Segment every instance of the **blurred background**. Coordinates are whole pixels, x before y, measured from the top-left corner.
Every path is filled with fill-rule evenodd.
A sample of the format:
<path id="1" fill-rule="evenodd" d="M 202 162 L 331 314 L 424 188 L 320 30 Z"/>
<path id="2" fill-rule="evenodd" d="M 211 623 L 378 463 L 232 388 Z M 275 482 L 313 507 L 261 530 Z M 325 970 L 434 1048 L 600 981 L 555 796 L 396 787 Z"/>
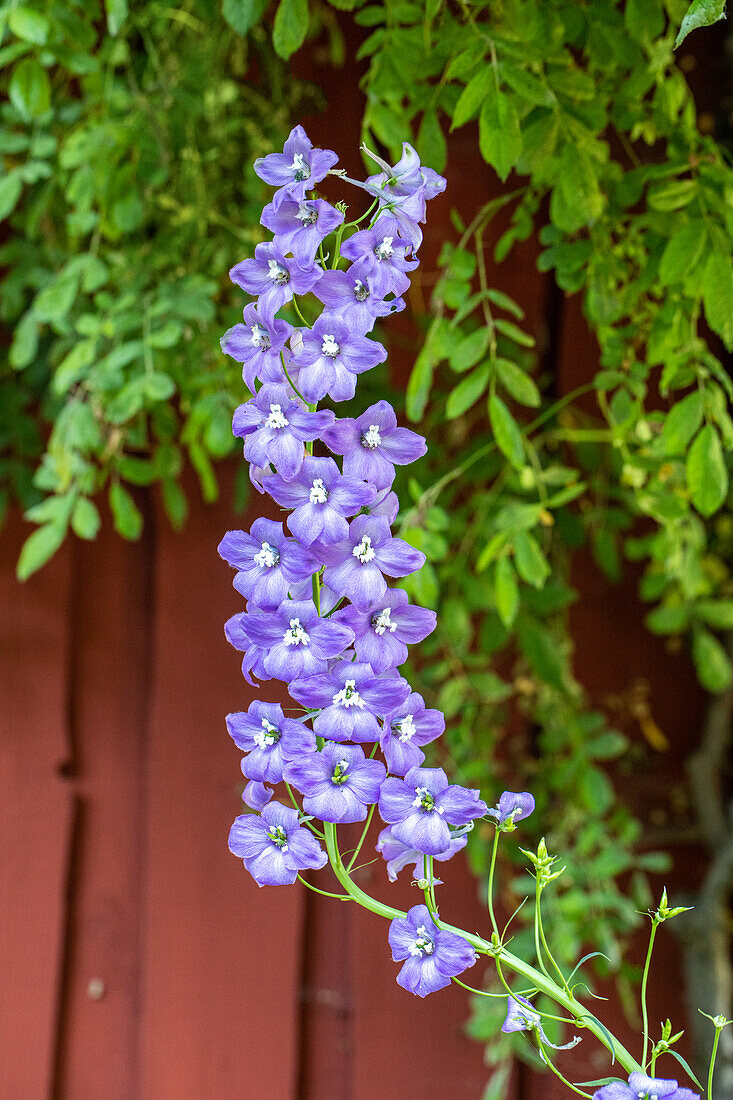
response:
<path id="1" fill-rule="evenodd" d="M 416 1093 L 494 1100 L 551 1100 L 564 1094 L 533 1056 L 498 1032 L 504 1013 L 454 987 L 420 1002 L 396 986 L 383 921 L 297 887 L 258 889 L 225 845 L 243 785 L 223 716 L 256 698 L 223 636 L 223 622 L 242 607 L 215 549 L 224 532 L 275 511 L 252 490 L 230 433 L 232 409 L 247 396 L 237 367 L 217 347 L 244 304 L 226 272 L 264 237 L 258 218 L 269 193 L 250 167 L 301 121 L 314 143 L 335 148 L 350 176 L 365 176 L 359 141 L 396 160 L 405 139 L 449 179 L 446 193 L 433 201 L 407 311 L 380 331 L 391 357 L 359 385 L 358 412 L 383 394 L 428 437 L 429 456 L 400 481 L 400 533 L 426 552 L 430 565 L 408 586 L 414 599 L 439 610 L 438 631 L 411 659 L 408 678 L 449 721 L 435 759 L 494 802 L 503 788 L 534 790 L 539 809 L 518 841 L 528 847 L 544 835 L 569 867 L 546 916 L 564 963 L 603 950 L 583 971 L 605 1021 L 628 1044 L 638 1032 L 646 911 L 662 892 L 695 911 L 661 930 L 650 989 L 650 1018 L 687 1031 L 678 1049 L 702 1073 L 713 1032 L 695 1009 L 731 1014 L 731 651 L 733 535 L 727 473 L 733 430 L 728 414 L 733 317 L 730 63 L 724 23 L 696 31 L 671 52 L 687 4 L 585 4 L 582 20 L 555 0 L 478 5 L 237 0 L 43 2 L 0 6 L 1 308 L 0 424 L 2 729 L 0 755 L 0 1098 L 200 1100 L 239 1097 L 400 1100 Z M 466 859 L 442 865 L 451 922 L 482 932 L 489 831 L 475 830 Z M 388 884 L 381 860 L 357 872 L 365 887 L 398 905 L 416 904 L 410 881 Z M 507 845 L 500 902 L 507 919 L 528 889 L 514 843 Z M 502 438 L 485 400 L 493 370 L 519 444 Z M 574 1080 L 604 1076 L 609 1069 L 588 1041 L 570 1055 Z M 733 1095 L 733 1053 L 724 1032 L 716 1098 Z M 514 922 L 516 948 L 529 949 L 527 915 Z M 359 201 L 332 179 L 326 196 Z"/>

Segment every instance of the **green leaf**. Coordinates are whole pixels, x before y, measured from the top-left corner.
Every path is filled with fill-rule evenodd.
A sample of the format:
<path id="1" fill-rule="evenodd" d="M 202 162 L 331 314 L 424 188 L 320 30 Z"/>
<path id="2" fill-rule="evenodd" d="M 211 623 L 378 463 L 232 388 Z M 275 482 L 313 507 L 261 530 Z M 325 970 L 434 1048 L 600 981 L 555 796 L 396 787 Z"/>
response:
<path id="1" fill-rule="evenodd" d="M 75 504 L 71 519 L 71 526 L 77 536 L 86 540 L 94 539 L 99 531 L 101 520 L 97 507 L 89 498 L 80 497 Z"/>
<path id="2" fill-rule="evenodd" d="M 498 331 L 521 346 L 528 348 L 534 347 L 535 342 L 534 338 L 512 322 L 501 318 L 495 319 L 495 326 Z"/>
<path id="3" fill-rule="evenodd" d="M 62 320 L 68 314 L 76 298 L 78 290 L 78 277 L 74 275 L 60 274 L 36 296 L 33 305 L 33 312 L 40 321 L 51 322 Z"/>
<path id="4" fill-rule="evenodd" d="M 459 341 L 450 355 L 450 362 L 452 369 L 458 372 L 462 372 L 473 366 L 482 358 L 488 346 L 490 334 L 487 328 L 480 328 L 469 334 Z"/>
<path id="5" fill-rule="evenodd" d="M 517 571 L 523 580 L 537 588 L 542 588 L 551 571 L 548 563 L 536 539 L 528 532 L 516 532 L 514 539 L 515 564 Z"/>
<path id="6" fill-rule="evenodd" d="M 551 89 L 545 85 L 541 79 L 524 69 L 503 62 L 500 67 L 500 76 L 522 99 L 536 106 L 552 106 L 555 102 L 555 97 Z"/>
<path id="7" fill-rule="evenodd" d="M 479 117 L 479 147 L 484 160 L 494 167 L 500 179 L 505 181 L 518 159 L 522 149 L 522 140 L 519 117 L 512 101 L 502 92 L 495 90 L 485 100 Z"/>
<path id="8" fill-rule="evenodd" d="M 495 78 L 492 67 L 484 64 L 477 72 L 464 88 L 457 102 L 453 115 L 451 129 L 459 128 L 475 116 L 495 85 Z"/>
<path id="9" fill-rule="evenodd" d="M 447 148 L 444 134 L 436 110 L 426 110 L 423 115 L 417 139 L 417 150 L 420 155 L 421 161 L 440 173 L 444 171 L 447 159 Z"/>
<path id="10" fill-rule="evenodd" d="M 675 49 L 681 44 L 690 32 L 698 28 L 711 25 L 725 18 L 725 0 L 693 0 L 683 19 L 674 44 Z"/>
<path id="11" fill-rule="evenodd" d="M 522 615 L 518 620 L 516 629 L 520 648 L 539 679 L 564 692 L 566 687 L 562 654 L 554 637 L 547 628 L 536 620 Z"/>
<path id="12" fill-rule="evenodd" d="M 494 586 L 495 592 L 496 608 L 500 618 L 507 628 L 511 626 L 516 616 L 519 605 L 519 590 L 514 569 L 509 559 L 506 555 L 499 558 L 495 567 Z"/>
<path id="13" fill-rule="evenodd" d="M 699 681 L 707 690 L 713 693 L 720 693 L 728 687 L 731 681 L 732 670 L 730 661 L 724 648 L 715 636 L 703 629 L 698 629 L 693 633 L 692 648 L 693 660 Z"/>
<path id="14" fill-rule="evenodd" d="M 626 0 L 624 15 L 625 24 L 632 38 L 641 43 L 649 43 L 663 32 L 665 22 L 664 17 L 659 0 Z"/>
<path id="15" fill-rule="evenodd" d="M 653 633 L 662 635 L 682 633 L 687 628 L 689 621 L 689 609 L 684 605 L 659 605 L 646 616 L 645 621 L 647 628 Z"/>
<path id="16" fill-rule="evenodd" d="M 494 393 L 489 400 L 489 417 L 492 430 L 498 447 L 515 468 L 520 469 L 524 464 L 524 449 L 520 429 L 503 401 Z"/>
<path id="17" fill-rule="evenodd" d="M 659 274 L 662 284 L 668 286 L 681 281 L 694 269 L 704 250 L 707 240 L 707 235 L 704 220 L 695 218 L 684 222 L 675 229 L 666 245 L 660 261 Z"/>
<path id="18" fill-rule="evenodd" d="M 553 224 L 564 231 L 572 233 L 585 226 L 594 225 L 603 210 L 606 201 L 600 189 L 595 168 L 589 156 L 581 149 L 567 142 L 562 149 L 558 179 L 553 189 L 550 204 L 550 213 Z"/>
<path id="19" fill-rule="evenodd" d="M 733 599 L 699 600 L 695 605 L 696 614 L 705 621 L 707 625 L 720 630 L 733 630 Z"/>
<path id="20" fill-rule="evenodd" d="M 86 370 L 94 361 L 96 354 L 96 339 L 86 339 L 78 342 L 64 358 L 56 369 L 53 379 L 52 385 L 55 393 L 61 395 L 67 392 L 69 388 L 82 378 Z"/>
<path id="21" fill-rule="evenodd" d="M 730 256 L 715 250 L 710 256 L 704 270 L 702 291 L 706 317 L 711 328 L 720 336 L 728 350 L 733 350 L 733 263 Z"/>
<path id="22" fill-rule="evenodd" d="M 15 327 L 9 354 L 10 365 L 15 369 L 22 369 L 31 363 L 35 358 L 38 350 L 39 338 L 39 325 L 32 312 L 28 311 Z"/>
<path id="23" fill-rule="evenodd" d="M 308 28 L 309 16 L 308 0 L 280 0 L 273 26 L 272 40 L 275 51 L 282 59 L 287 60 L 304 42 Z"/>
<path id="24" fill-rule="evenodd" d="M 143 525 L 143 518 L 130 493 L 117 481 L 112 481 L 109 490 L 109 502 L 115 528 L 122 537 L 128 540 L 135 540 L 139 538 Z"/>
<path id="25" fill-rule="evenodd" d="M 151 401 L 165 401 L 176 391 L 176 385 L 172 378 L 167 374 L 163 372 L 152 372 L 147 374 L 143 378 L 143 388 L 146 395 Z"/>
<path id="26" fill-rule="evenodd" d="M 45 15 L 41 12 L 25 6 L 12 8 L 8 14 L 8 25 L 12 33 L 21 39 L 40 45 L 46 43 L 49 27 L 49 22 Z"/>
<path id="27" fill-rule="evenodd" d="M 113 37 L 117 35 L 122 24 L 129 13 L 128 0 L 106 0 L 107 24 L 109 34 Z"/>
<path id="28" fill-rule="evenodd" d="M 487 386 L 490 374 L 490 363 L 487 361 L 479 366 L 460 382 L 449 395 L 446 408 L 446 418 L 454 419 L 466 412 L 483 394 Z"/>
<path id="29" fill-rule="evenodd" d="M 268 5 L 268 0 L 223 0 L 222 11 L 224 18 L 237 33 L 243 36 L 247 34 L 262 18 Z"/>
<path id="30" fill-rule="evenodd" d="M 42 525 L 27 538 L 22 547 L 16 569 L 17 579 L 23 581 L 43 566 L 53 555 L 63 543 L 67 528 L 66 523 L 53 522 Z"/>
<path id="31" fill-rule="evenodd" d="M 664 455 L 676 455 L 685 453 L 690 442 L 702 423 L 704 401 L 702 392 L 697 390 L 678 401 L 670 410 L 666 417 L 662 430 L 658 439 L 658 446 Z"/>
<path id="32" fill-rule="evenodd" d="M 51 87 L 47 73 L 37 60 L 30 58 L 25 58 L 16 64 L 10 81 L 9 90 L 10 100 L 18 112 L 27 120 L 39 118 L 49 110 L 51 102 Z"/>
<path id="33" fill-rule="evenodd" d="M 538 407 L 541 402 L 541 397 L 537 386 L 524 370 L 511 360 L 500 357 L 494 361 L 500 381 L 512 398 L 521 404 L 530 407 Z"/>
<path id="34" fill-rule="evenodd" d="M 687 480 L 692 502 L 699 512 L 706 517 L 710 516 L 720 508 L 726 498 L 728 486 L 728 475 L 720 438 L 715 428 L 708 424 L 703 427 L 696 437 L 688 454 L 686 465 Z"/>

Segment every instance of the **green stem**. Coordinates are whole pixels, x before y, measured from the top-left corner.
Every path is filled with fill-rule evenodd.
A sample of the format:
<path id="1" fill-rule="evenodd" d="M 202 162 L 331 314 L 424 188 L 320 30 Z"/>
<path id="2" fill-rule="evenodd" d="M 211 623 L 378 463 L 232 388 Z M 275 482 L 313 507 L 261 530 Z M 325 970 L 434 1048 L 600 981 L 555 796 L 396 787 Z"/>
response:
<path id="1" fill-rule="evenodd" d="M 494 876 L 498 850 L 499 841 L 501 833 L 498 827 L 495 830 L 489 873 L 487 891 L 487 899 L 490 918 L 493 929 L 497 936 L 499 936 L 499 931 L 494 909 L 493 890 Z"/>
<path id="2" fill-rule="evenodd" d="M 547 956 L 559 977 L 563 988 L 568 992 L 570 992 L 567 981 L 561 968 L 555 959 L 547 943 L 544 931 L 541 908 L 541 895 L 542 891 L 539 887 L 537 898 L 537 922 L 539 929 L 541 941 Z"/>
<path id="3" fill-rule="evenodd" d="M 359 854 L 367 834 L 372 819 L 376 804 L 371 805 L 361 836 L 346 869 L 350 873 Z"/>
<path id="4" fill-rule="evenodd" d="M 534 934 L 535 950 L 538 964 L 543 973 L 550 979 L 549 971 L 545 963 L 541 947 L 540 935 L 541 919 L 541 888 L 538 879 L 536 885 L 534 925 Z"/>
<path id="5" fill-rule="evenodd" d="M 648 978 L 652 954 L 657 929 L 659 921 L 652 917 L 652 925 L 647 953 L 644 968 L 641 989 L 641 1006 L 643 1025 L 643 1043 L 642 1066 L 645 1071 L 647 1064 L 647 1053 L 649 1042 L 648 1014 L 646 997 Z"/>
<path id="6" fill-rule="evenodd" d="M 303 315 L 299 306 L 295 295 L 293 295 L 292 303 L 297 314 L 301 321 L 310 329 L 313 327 L 306 319 Z"/>
<path id="7" fill-rule="evenodd" d="M 312 411 L 311 407 L 298 389 L 290 376 L 285 363 L 285 359 L 283 354 L 281 351 L 280 356 L 284 372 L 288 382 L 295 393 Z"/>
<path id="8" fill-rule="evenodd" d="M 716 1027 L 712 1050 L 707 1083 L 707 1096 L 708 1100 L 713 1100 L 713 1082 L 715 1065 L 719 1041 L 722 1028 Z"/>
<path id="9" fill-rule="evenodd" d="M 573 996 L 568 994 L 553 981 L 541 973 L 534 967 L 502 947 L 500 953 L 501 962 L 536 988 L 551 998 L 592 1033 L 600 1043 L 610 1051 L 628 1073 L 641 1070 L 641 1066 L 619 1041 L 615 1039 L 610 1043 L 603 1029 Z M 326 846 L 334 873 L 348 894 L 368 910 L 388 920 L 406 917 L 405 912 L 371 897 L 351 879 L 341 857 L 338 846 L 336 826 L 331 823 L 324 823 Z M 442 920 L 437 920 L 439 927 L 458 934 L 482 954 L 493 955 L 498 963 L 495 948 L 484 938 L 456 927 Z"/>
<path id="10" fill-rule="evenodd" d="M 557 1068 L 553 1063 L 545 1050 L 544 1046 L 541 1039 L 538 1034 L 537 1038 L 538 1046 L 543 1056 L 544 1062 L 550 1069 L 572 1092 L 589 1100 L 593 1100 L 590 1094 L 580 1089 L 570 1082 Z"/>
<path id="11" fill-rule="evenodd" d="M 310 890 L 323 896 L 339 900 L 347 901 L 352 900 L 348 895 L 337 894 L 323 890 L 314 886 L 303 878 L 301 874 L 298 874 L 297 877 L 300 882 Z"/>

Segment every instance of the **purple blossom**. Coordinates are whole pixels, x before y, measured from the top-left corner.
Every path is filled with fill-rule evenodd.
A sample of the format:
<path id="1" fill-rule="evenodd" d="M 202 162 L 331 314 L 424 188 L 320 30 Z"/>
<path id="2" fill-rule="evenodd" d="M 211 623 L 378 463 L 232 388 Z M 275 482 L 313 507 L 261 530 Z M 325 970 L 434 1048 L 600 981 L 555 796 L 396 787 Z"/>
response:
<path id="1" fill-rule="evenodd" d="M 375 489 L 360 479 L 342 475 L 334 460 L 329 458 L 306 457 L 297 476 L 288 480 L 276 475 L 265 479 L 265 488 L 278 504 L 294 510 L 287 520 L 288 528 L 305 547 L 317 541 L 328 544 L 343 540 L 349 535 L 347 518 L 355 515 L 363 507 L 373 502 L 376 495 Z"/>
<path id="2" fill-rule="evenodd" d="M 387 236 L 407 242 L 415 253 L 422 243 L 423 235 L 419 223 L 425 222 L 426 206 L 425 189 L 421 188 L 404 198 L 395 197 L 389 200 L 384 195 L 380 195 L 381 210 L 378 218 L 372 227 L 373 232 L 381 239 Z"/>
<path id="3" fill-rule="evenodd" d="M 289 689 L 292 697 L 307 707 L 322 710 L 313 722 L 316 734 L 337 742 L 352 740 L 358 742 L 371 742 L 379 740 L 381 729 L 376 719 L 402 704 L 408 696 L 410 689 L 408 682 L 398 675 L 376 677 L 370 665 L 341 660 L 326 674 L 301 679 L 292 684 Z"/>
<path id="4" fill-rule="evenodd" d="M 385 767 L 381 762 L 366 758 L 362 749 L 356 745 L 345 745 L 327 742 L 322 750 L 290 762 L 285 769 L 285 778 L 303 794 L 303 807 L 306 812 L 324 821 L 335 823 L 362 821 L 366 818 L 368 806 L 377 802 L 381 785 L 386 775 Z"/>
<path id="5" fill-rule="evenodd" d="M 289 885 L 294 883 L 299 872 L 309 868 L 318 869 L 324 866 L 328 858 L 311 832 L 300 825 L 298 811 L 275 802 L 270 802 L 262 808 L 261 815 L 249 814 L 238 816 L 232 825 L 229 836 L 229 849 L 235 855 L 243 859 L 245 867 L 259 885 Z"/>
<path id="6" fill-rule="evenodd" d="M 366 188 L 386 202 L 409 197 L 422 189 L 426 200 L 432 199 L 445 190 L 447 180 L 432 169 L 421 165 L 419 155 L 409 143 L 404 142 L 402 157 L 393 167 L 381 158 L 367 150 L 369 156 L 381 167 L 382 171 L 366 180 Z"/>
<path id="7" fill-rule="evenodd" d="M 388 401 L 380 400 L 355 419 L 345 418 L 337 421 L 324 432 L 323 439 L 332 451 L 344 456 L 343 468 L 344 473 L 369 481 L 379 489 L 388 488 L 395 478 L 395 464 L 402 465 L 411 463 L 424 455 L 427 449 L 424 437 L 406 428 L 398 427 L 395 411 Z"/>
<path id="8" fill-rule="evenodd" d="M 305 453 L 304 442 L 316 439 L 334 420 L 334 414 L 328 410 L 309 412 L 287 386 L 265 384 L 255 397 L 237 408 L 233 418 L 233 433 L 245 439 L 244 456 L 257 467 L 267 467 L 270 462 L 285 480 L 293 479 L 301 469 Z"/>
<path id="9" fill-rule="evenodd" d="M 229 272 L 230 279 L 248 293 L 259 296 L 258 307 L 260 314 L 271 321 L 279 309 L 293 298 L 294 294 L 302 295 L 312 290 L 323 274 L 322 268 L 314 263 L 301 264 L 295 257 L 287 258 L 276 242 L 267 242 L 256 245 L 254 258 L 248 258 L 235 265 Z"/>
<path id="10" fill-rule="evenodd" d="M 341 624 L 320 617 L 312 601 L 283 600 L 276 612 L 253 611 L 247 612 L 244 630 L 250 643 L 266 652 L 261 662 L 268 676 L 290 682 L 303 676 L 326 672 L 328 660 L 337 656 L 353 641 L 353 632 Z"/>
<path id="11" fill-rule="evenodd" d="M 516 822 L 521 819 L 527 818 L 533 811 L 535 807 L 535 800 L 531 793 L 527 792 L 516 793 L 505 790 L 502 794 L 496 807 L 488 809 L 487 814 L 495 819 L 496 826 L 503 831 L 508 832 L 513 831 L 516 827 Z"/>
<path id="12" fill-rule="evenodd" d="M 326 272 L 314 289 L 315 296 L 325 304 L 326 310 L 322 316 L 324 321 L 333 317 L 342 319 L 356 333 L 364 335 L 372 330 L 377 317 L 383 317 L 405 309 L 405 301 L 400 297 L 385 300 L 388 291 L 378 291 L 376 274 L 356 270 L 353 266 L 349 271 L 330 270 Z"/>
<path id="13" fill-rule="evenodd" d="M 395 775 L 404 776 L 407 772 L 423 763 L 425 756 L 420 747 L 431 742 L 445 731 L 445 718 L 440 710 L 426 709 L 421 694 L 412 692 L 404 702 L 387 716 L 381 736 L 380 743 L 389 771 Z"/>
<path id="14" fill-rule="evenodd" d="M 344 215 L 324 199 L 300 200 L 285 199 L 277 209 L 273 202 L 264 208 L 261 218 L 261 223 L 275 234 L 275 242 L 283 253 L 291 252 L 299 263 L 306 266 L 312 262 L 321 243 L 344 219 Z"/>
<path id="15" fill-rule="evenodd" d="M 366 609 L 382 598 L 388 589 L 383 574 L 393 577 L 405 576 L 422 567 L 425 561 L 425 555 L 400 539 L 392 537 L 388 521 L 382 517 L 359 515 L 350 523 L 348 536 L 344 541 L 328 546 L 317 546 L 316 551 L 325 564 L 324 581 L 336 592 L 347 597 L 359 608 Z"/>
<path id="16" fill-rule="evenodd" d="M 349 274 L 363 280 L 368 279 L 370 291 L 379 298 L 383 298 L 390 293 L 401 295 L 409 286 L 410 280 L 406 272 L 415 269 L 420 262 L 415 258 L 407 259 L 406 253 L 412 249 L 410 243 L 389 235 L 378 236 L 373 230 L 366 229 L 358 232 L 342 244 L 341 253 L 352 261 L 354 265 Z M 319 286 L 318 297 L 321 297 L 322 282 Z"/>
<path id="17" fill-rule="evenodd" d="M 355 332 L 345 321 L 336 317 L 326 318 L 320 316 L 311 330 L 305 330 L 302 334 L 302 341 L 294 352 L 293 361 L 299 369 L 298 386 L 304 397 L 311 403 L 317 402 L 328 394 L 335 401 L 350 400 L 355 393 L 357 375 L 384 361 L 387 354 L 384 346 Z"/>
<path id="18" fill-rule="evenodd" d="M 242 531 L 229 531 L 219 544 L 218 551 L 221 557 L 238 570 L 234 580 L 234 586 L 244 597 L 263 609 L 276 609 L 287 596 L 291 585 L 310 577 L 320 568 L 317 560 L 294 539 L 286 536 L 280 523 L 259 517 L 253 524 L 249 533 Z"/>
<path id="19" fill-rule="evenodd" d="M 427 861 L 428 857 L 423 853 L 409 847 L 394 837 L 389 826 L 381 831 L 376 846 L 376 850 L 381 853 L 387 864 L 387 871 L 390 881 L 396 881 L 399 872 L 410 864 L 414 864 L 414 870 L 413 877 L 419 881 L 428 881 Z M 446 861 L 467 845 L 467 837 L 465 833 L 459 836 L 452 836 L 448 850 L 433 856 L 434 860 Z M 439 885 L 443 881 L 433 876 L 433 885 Z"/>
<path id="20" fill-rule="evenodd" d="M 286 762 L 300 755 L 315 751 L 316 746 L 315 733 L 302 722 L 286 718 L 279 704 L 253 701 L 246 712 L 236 712 L 228 715 L 226 721 L 229 733 L 238 748 L 248 754 L 242 761 L 242 772 L 248 779 L 264 782 L 277 783 L 283 779 L 283 767 Z"/>
<path id="21" fill-rule="evenodd" d="M 385 517 L 390 525 L 394 522 L 399 510 L 399 500 L 396 494 L 388 488 L 378 492 L 377 497 L 374 504 L 368 508 L 368 514 L 375 516 L 381 516 Z"/>
<path id="22" fill-rule="evenodd" d="M 274 791 L 263 783 L 251 779 L 246 785 L 242 794 L 242 798 L 246 805 L 255 810 L 260 811 L 271 799 Z"/>
<path id="23" fill-rule="evenodd" d="M 273 153 L 255 160 L 254 169 L 257 175 L 267 183 L 278 188 L 273 197 L 273 205 L 277 211 L 285 199 L 297 201 L 304 200 L 307 190 L 313 189 L 316 183 L 322 181 L 338 160 L 336 153 L 330 150 L 324 150 L 313 147 L 302 126 L 298 125 L 293 129 L 285 142 L 283 153 Z"/>
<path id="24" fill-rule="evenodd" d="M 354 647 L 359 660 L 369 662 L 376 673 L 403 664 L 408 657 L 407 645 L 424 640 L 436 627 L 436 615 L 434 611 L 410 604 L 408 594 L 403 589 L 387 589 L 382 598 L 364 609 L 360 609 L 352 605 L 347 606 L 334 615 L 335 619 L 351 627 L 355 635 Z"/>
<path id="25" fill-rule="evenodd" d="M 619 1081 L 606 1085 L 593 1093 L 593 1100 L 700 1100 L 700 1094 L 679 1086 L 676 1080 L 652 1078 L 641 1072 L 634 1072 L 629 1077 L 627 1085 Z"/>
<path id="26" fill-rule="evenodd" d="M 448 850 L 451 838 L 450 826 L 462 826 L 485 814 L 487 808 L 476 790 L 471 790 L 455 785 L 449 785 L 444 769 L 415 767 L 409 770 L 404 779 L 388 778 L 382 786 L 379 809 L 385 823 L 392 825 L 392 835 L 410 847 L 430 855 L 438 854 Z"/>
<path id="27" fill-rule="evenodd" d="M 293 326 L 281 319 L 271 320 L 261 315 L 255 303 L 249 303 L 243 308 L 244 323 L 236 324 L 221 337 L 221 347 L 224 353 L 241 363 L 243 379 L 251 392 L 255 393 L 255 381 L 284 383 L 286 379 L 280 355 L 292 333 Z"/>
<path id="28" fill-rule="evenodd" d="M 260 679 L 266 679 L 271 678 L 264 666 L 264 660 L 267 654 L 267 649 L 257 645 L 248 637 L 247 626 L 249 616 L 247 612 L 240 612 L 231 617 L 225 624 L 225 635 L 230 644 L 236 649 L 244 653 L 242 664 L 242 673 L 246 681 L 254 687 L 254 682 L 251 673 Z"/>
<path id="29" fill-rule="evenodd" d="M 507 1015 L 500 1030 L 505 1033 L 512 1033 L 520 1031 L 530 1031 L 537 1030 L 542 1033 L 540 1014 L 535 1011 L 530 1001 L 520 995 L 507 997 Z"/>
<path id="30" fill-rule="evenodd" d="M 451 984 L 451 978 L 463 972 L 476 963 L 476 951 L 462 936 L 448 930 L 437 927 L 426 905 L 419 905 L 410 909 L 405 918 L 395 918 L 390 925 L 388 937 L 394 961 L 405 961 L 397 977 L 398 984 L 410 992 L 423 997 Z"/>

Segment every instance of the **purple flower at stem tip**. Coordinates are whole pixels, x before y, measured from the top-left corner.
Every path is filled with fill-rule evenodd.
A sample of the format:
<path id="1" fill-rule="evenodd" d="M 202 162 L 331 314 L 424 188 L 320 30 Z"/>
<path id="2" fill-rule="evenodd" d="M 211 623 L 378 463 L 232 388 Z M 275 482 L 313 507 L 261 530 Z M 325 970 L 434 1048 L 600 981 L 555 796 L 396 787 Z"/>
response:
<path id="1" fill-rule="evenodd" d="M 245 867 L 259 885 L 291 885 L 300 871 L 309 868 L 318 869 L 324 866 L 328 859 L 314 835 L 307 829 L 300 826 L 298 811 L 275 802 L 269 802 L 262 808 L 261 815 L 249 814 L 238 816 L 232 825 L 229 836 L 229 847 L 233 854 L 243 859 Z"/>
<path id="2" fill-rule="evenodd" d="M 503 832 L 512 832 L 516 827 L 516 822 L 531 815 L 535 807 L 535 800 L 531 793 L 527 792 L 516 793 L 505 790 L 502 794 L 496 807 L 488 809 L 487 816 L 494 817 L 496 826 Z"/>
<path id="3" fill-rule="evenodd" d="M 276 211 L 286 199 L 297 201 L 305 199 L 306 191 L 313 189 L 315 184 L 323 179 L 339 159 L 334 151 L 314 148 L 303 127 L 298 124 L 291 132 L 284 144 L 283 153 L 273 153 L 254 161 L 254 169 L 256 174 L 267 183 L 278 188 L 273 197 L 273 205 Z"/>
<path id="4" fill-rule="evenodd" d="M 405 961 L 396 979 L 400 986 L 418 996 L 423 997 L 451 984 L 451 978 L 463 972 L 476 963 L 476 951 L 461 935 L 437 927 L 426 905 L 419 905 L 411 908 L 405 917 L 395 918 L 390 925 L 388 937 L 394 961 Z"/>

